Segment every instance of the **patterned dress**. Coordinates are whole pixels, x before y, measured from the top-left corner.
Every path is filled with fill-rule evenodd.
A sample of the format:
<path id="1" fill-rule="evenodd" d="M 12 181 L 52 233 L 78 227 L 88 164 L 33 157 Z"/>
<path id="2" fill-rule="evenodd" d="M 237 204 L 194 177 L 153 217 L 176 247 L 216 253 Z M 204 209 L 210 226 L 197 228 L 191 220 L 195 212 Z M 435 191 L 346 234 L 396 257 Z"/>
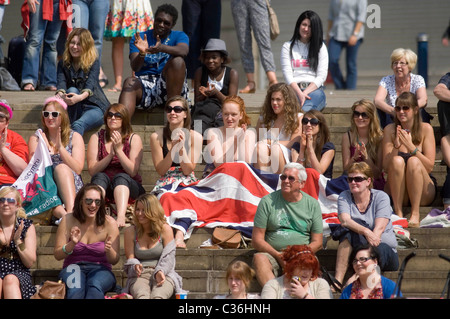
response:
<path id="1" fill-rule="evenodd" d="M 124 37 L 128 38 L 133 36 L 137 30 L 140 32 L 146 31 L 153 28 L 153 14 L 150 0 L 111 0 L 111 6 L 105 24 L 105 30 L 104 35 L 105 39 L 109 40 L 114 37 Z"/>
<path id="2" fill-rule="evenodd" d="M 32 282 L 30 270 L 24 266 L 21 260 L 18 256 L 17 248 L 13 240 L 8 244 L 10 245 L 0 246 L 0 278 L 3 280 L 7 275 L 12 274 L 16 276 L 19 280 L 20 284 L 20 288 L 23 299 L 28 299 L 36 293 L 36 289 Z M 32 224 L 32 220 L 20 218 L 18 218 L 19 225 L 23 219 L 24 221 L 24 228 L 22 232 L 21 239 L 24 239 L 27 231 Z M 18 224 L 16 224 L 15 231 L 17 231 Z"/>

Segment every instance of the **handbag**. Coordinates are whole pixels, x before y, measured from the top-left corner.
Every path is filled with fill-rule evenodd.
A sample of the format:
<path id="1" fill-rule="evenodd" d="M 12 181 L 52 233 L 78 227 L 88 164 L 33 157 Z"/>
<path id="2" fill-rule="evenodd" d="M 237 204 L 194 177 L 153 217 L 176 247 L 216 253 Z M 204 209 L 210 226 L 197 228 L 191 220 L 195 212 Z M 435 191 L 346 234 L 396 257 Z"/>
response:
<path id="1" fill-rule="evenodd" d="M 242 239 L 241 232 L 238 230 L 221 227 L 216 227 L 213 232 L 212 237 L 212 242 L 213 244 L 221 247 L 222 248 L 230 248 L 235 249 L 240 248 Z"/>
<path id="2" fill-rule="evenodd" d="M 278 36 L 280 34 L 280 30 L 278 21 L 277 16 L 274 10 L 271 6 L 269 0 L 266 0 L 269 16 L 270 34 L 271 40 L 275 40 Z"/>
<path id="3" fill-rule="evenodd" d="M 41 286 L 38 290 L 31 298 L 32 299 L 65 299 L 66 287 L 65 283 L 60 280 L 58 282 L 46 280 Z"/>

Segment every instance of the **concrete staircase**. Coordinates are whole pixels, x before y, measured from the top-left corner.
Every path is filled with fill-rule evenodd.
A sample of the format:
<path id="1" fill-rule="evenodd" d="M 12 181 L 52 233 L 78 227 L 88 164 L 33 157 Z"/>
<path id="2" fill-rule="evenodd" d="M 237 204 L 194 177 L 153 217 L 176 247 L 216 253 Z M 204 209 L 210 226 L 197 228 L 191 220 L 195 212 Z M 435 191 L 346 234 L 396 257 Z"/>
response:
<path id="1" fill-rule="evenodd" d="M 210 298 L 217 294 L 228 292 L 224 277 L 227 264 L 237 258 L 252 264 L 253 249 L 208 250 L 197 249 L 199 245 L 211 236 L 211 229 L 196 229 L 187 243 L 188 250 L 177 250 L 177 262 L 176 269 L 183 278 L 184 288 L 190 292 L 188 298 Z M 439 257 L 439 253 L 450 257 L 450 229 L 410 229 L 411 236 L 419 241 L 419 248 L 415 250 L 417 255 L 407 265 L 402 286 L 403 295 L 413 297 L 438 298 L 443 289 L 450 265 Z M 335 164 L 334 177 L 341 176 L 342 170 L 340 147 L 342 134 L 349 128 L 350 108 L 354 101 L 364 98 L 373 99 L 374 92 L 371 88 L 351 92 L 326 91 L 328 104 L 324 111 L 332 133 L 331 138 L 337 149 Z M 23 135 L 26 141 L 39 126 L 42 103 L 50 93 L 37 91 L 32 93 L 18 92 L 0 92 L 1 97 L 7 100 L 14 109 L 14 115 L 9 128 Z M 158 176 L 154 170 L 151 158 L 149 143 L 150 133 L 163 124 L 163 115 L 160 109 L 150 113 L 138 111 L 132 119 L 134 131 L 142 137 L 144 145 L 144 157 L 140 172 L 143 178 L 145 189 L 150 192 Z M 46 279 L 56 280 L 62 267 L 62 262 L 57 262 L 53 256 L 53 250 L 57 226 L 38 226 L 38 259 L 32 270 L 34 281 L 36 285 Z M 265 94 L 263 90 L 255 94 L 242 96 L 245 100 L 253 125 L 255 125 Z M 333 272 L 335 267 L 337 243 L 330 239 L 327 244 L 327 248 L 318 253 L 319 260 L 327 269 Z M 436 101 L 431 88 L 428 91 L 429 104 L 428 111 L 435 117 L 432 123 L 436 132 L 437 146 L 439 140 Z M 434 173 L 441 187 L 445 179 L 446 167 L 441 165 L 441 156 L 438 148 Z M 121 260 L 113 269 L 120 285 L 124 286 L 126 281 L 121 268 L 125 260 L 122 239 Z M 439 195 L 431 206 L 421 208 L 421 219 L 425 217 L 432 208 L 436 207 L 442 209 L 442 202 Z M 407 249 L 399 251 L 400 263 L 413 250 Z M 111 102 L 117 101 L 118 93 L 106 92 Z M 398 275 L 396 271 L 384 274 L 396 282 Z M 85 166 L 82 176 L 85 182 L 89 181 L 90 177 Z M 250 288 L 257 293 L 261 288 L 255 280 Z M 195 174 L 200 178 L 204 166 L 199 164 Z M 85 140 L 86 146 L 91 134 L 96 132 L 86 132 Z M 404 210 L 408 215 L 408 208 Z"/>

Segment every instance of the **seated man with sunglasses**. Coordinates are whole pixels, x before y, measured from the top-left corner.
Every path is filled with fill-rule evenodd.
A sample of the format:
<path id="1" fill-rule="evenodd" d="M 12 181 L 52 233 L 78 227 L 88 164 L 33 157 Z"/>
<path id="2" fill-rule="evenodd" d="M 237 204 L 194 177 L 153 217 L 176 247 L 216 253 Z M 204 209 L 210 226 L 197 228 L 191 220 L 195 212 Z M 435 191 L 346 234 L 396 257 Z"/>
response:
<path id="1" fill-rule="evenodd" d="M 280 177 L 281 181 L 281 189 L 264 196 L 259 203 L 255 216 L 252 237 L 252 245 L 258 252 L 254 255 L 253 264 L 256 271 L 256 277 L 261 286 L 271 279 L 281 276 L 284 263 L 282 259 L 282 250 L 291 245 L 309 245 L 312 251 L 317 252 L 322 248 L 323 238 L 323 225 L 321 209 L 318 201 L 309 195 L 302 191 L 307 177 L 306 169 L 300 164 L 294 162 L 286 164 Z"/>
<path id="2" fill-rule="evenodd" d="M 119 99 L 119 103 L 126 105 L 131 116 L 135 113 L 135 108 L 149 110 L 155 107 L 163 106 L 168 99 L 173 96 L 180 95 L 187 99 L 189 91 L 186 78 L 186 66 L 184 60 L 189 51 L 189 38 L 184 32 L 172 30 L 177 21 L 178 15 L 177 9 L 173 6 L 169 4 L 160 5 L 155 13 L 154 28 L 144 32 L 137 33 L 130 41 L 130 65 L 136 76 L 129 77 L 125 79 Z"/>
<path id="3" fill-rule="evenodd" d="M 13 114 L 12 110 L 5 100 L 0 100 L 0 187 L 12 185 L 20 175 L 26 167 L 28 162 L 28 147 L 26 142 L 20 134 L 8 129 L 10 119 L 12 118 Z"/>

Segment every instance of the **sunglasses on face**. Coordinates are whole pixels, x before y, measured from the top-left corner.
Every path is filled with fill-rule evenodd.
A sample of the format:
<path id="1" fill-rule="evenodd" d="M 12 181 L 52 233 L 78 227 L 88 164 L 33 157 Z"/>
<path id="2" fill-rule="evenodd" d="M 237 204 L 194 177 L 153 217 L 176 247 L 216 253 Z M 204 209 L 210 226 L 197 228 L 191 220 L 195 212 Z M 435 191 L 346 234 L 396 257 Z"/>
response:
<path id="1" fill-rule="evenodd" d="M 43 111 L 42 113 L 44 118 L 48 118 L 51 114 L 52 118 L 57 118 L 60 114 L 60 112 L 56 111 Z"/>
<path id="2" fill-rule="evenodd" d="M 184 111 L 186 111 L 186 109 L 180 106 L 176 106 L 172 107 L 173 106 L 167 106 L 165 109 L 166 113 L 171 113 L 173 111 L 176 113 L 180 113 Z"/>
<path id="3" fill-rule="evenodd" d="M 406 112 L 410 110 L 410 106 L 395 106 L 395 111 L 398 112 L 402 111 Z"/>
<path id="4" fill-rule="evenodd" d="M 365 112 L 363 112 L 353 111 L 353 117 L 355 118 L 359 118 L 361 117 L 363 119 L 368 119 L 369 117 L 367 113 Z"/>
<path id="5" fill-rule="evenodd" d="M 367 262 L 369 260 L 374 259 L 370 257 L 361 257 L 357 259 L 354 259 L 352 262 L 352 264 L 357 264 L 358 262 L 363 263 Z"/>
<path id="6" fill-rule="evenodd" d="M 319 120 L 315 118 L 311 118 L 311 119 L 303 117 L 302 119 L 302 123 L 303 125 L 307 125 L 309 122 L 311 126 L 315 126 L 319 124 L 320 122 Z"/>
<path id="7" fill-rule="evenodd" d="M 100 206 L 101 202 L 101 200 L 99 199 L 94 199 L 96 200 L 89 198 L 85 198 L 84 201 L 86 205 L 92 205 L 90 204 L 95 203 L 96 206 Z"/>
<path id="8" fill-rule="evenodd" d="M 122 119 L 122 114 L 118 112 L 114 112 L 116 113 L 109 111 L 107 114 L 107 118 L 113 118 L 113 117 L 117 119 Z"/>
<path id="9" fill-rule="evenodd" d="M 0 203 L 16 204 L 14 203 L 16 203 L 16 199 L 14 198 L 9 198 L 1 197 L 0 199 Z"/>
<path id="10" fill-rule="evenodd" d="M 287 178 L 290 183 L 294 183 L 296 181 L 295 177 L 291 176 L 289 176 L 282 174 L 281 176 L 280 174 L 280 179 L 281 181 L 285 181 Z"/>
<path id="11" fill-rule="evenodd" d="M 347 177 L 347 179 L 348 183 L 352 183 L 354 181 L 357 183 L 359 183 L 368 179 L 367 177 L 357 176 L 353 177 Z"/>

